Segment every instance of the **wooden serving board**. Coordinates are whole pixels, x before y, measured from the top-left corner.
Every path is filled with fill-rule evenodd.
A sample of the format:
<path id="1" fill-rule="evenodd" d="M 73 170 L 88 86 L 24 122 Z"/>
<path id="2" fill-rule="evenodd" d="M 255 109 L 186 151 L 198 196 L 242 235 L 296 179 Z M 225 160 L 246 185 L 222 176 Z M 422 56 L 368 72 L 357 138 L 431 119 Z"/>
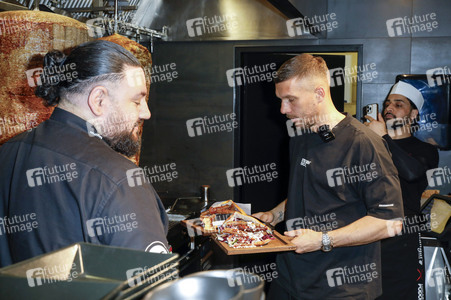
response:
<path id="1" fill-rule="evenodd" d="M 273 234 L 275 238 L 266 245 L 252 248 L 233 248 L 229 246 L 224 242 L 220 242 L 217 238 L 217 232 L 207 231 L 201 226 L 202 222 L 199 217 L 198 219 L 182 220 L 181 224 L 186 227 L 189 235 L 193 237 L 197 235 L 211 236 L 211 237 L 227 255 L 251 254 L 258 253 L 278 252 L 289 251 L 294 251 L 297 247 L 292 243 L 290 242 L 290 238 L 284 236 L 277 232 L 278 231 L 273 230 Z"/>
<path id="2" fill-rule="evenodd" d="M 228 246 L 227 243 L 219 241 L 216 236 L 214 233 L 211 237 L 227 255 L 255 254 L 256 253 L 280 252 L 287 251 L 294 251 L 297 247 L 292 243 L 290 242 L 289 238 L 282 235 L 274 230 L 273 233 L 275 239 L 272 240 L 267 244 L 263 246 L 251 248 L 233 248 Z"/>

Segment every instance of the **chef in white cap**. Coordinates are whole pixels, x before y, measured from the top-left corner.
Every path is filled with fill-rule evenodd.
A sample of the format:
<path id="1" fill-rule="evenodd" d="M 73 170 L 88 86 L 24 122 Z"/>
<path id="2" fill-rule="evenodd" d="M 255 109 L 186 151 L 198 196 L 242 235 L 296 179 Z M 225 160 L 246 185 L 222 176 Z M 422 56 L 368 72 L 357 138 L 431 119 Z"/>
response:
<path id="1" fill-rule="evenodd" d="M 412 126 L 419 116 L 419 113 L 424 103 L 424 99 L 420 91 L 410 84 L 400 81 L 391 88 L 390 93 L 384 102 L 382 114 L 379 112 L 377 121 L 368 116 L 365 117 L 371 122 L 365 124 L 382 136 L 388 134 L 393 139 L 402 139 L 411 136 L 412 130 Z"/>
<path id="2" fill-rule="evenodd" d="M 378 114 L 378 120 L 367 117 L 370 122 L 366 125 L 380 135 L 387 143 L 392 154 L 393 162 L 398 170 L 401 186 L 405 216 L 402 235 L 381 241 L 382 279 L 383 295 L 376 300 L 399 299 L 419 299 L 417 284 L 417 278 L 421 275 L 417 272 L 423 268 L 418 263 L 419 231 L 414 229 L 420 219 L 420 205 L 421 195 L 427 186 L 426 170 L 438 167 L 438 150 L 430 144 L 421 141 L 413 136 L 412 133 L 424 103 L 424 99 L 420 91 L 412 85 L 399 80 L 391 89 L 389 94 L 383 103 L 382 112 Z"/>

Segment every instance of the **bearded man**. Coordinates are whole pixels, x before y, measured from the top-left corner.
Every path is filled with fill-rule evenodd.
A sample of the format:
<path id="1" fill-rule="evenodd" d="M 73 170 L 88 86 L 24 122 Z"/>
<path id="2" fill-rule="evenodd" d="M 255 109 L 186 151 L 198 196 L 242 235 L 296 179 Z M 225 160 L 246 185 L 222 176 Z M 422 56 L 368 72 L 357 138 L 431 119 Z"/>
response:
<path id="1" fill-rule="evenodd" d="M 435 147 L 416 138 L 412 134 L 418 127 L 419 113 L 424 105 L 424 99 L 420 91 L 412 85 L 399 80 L 391 89 L 389 94 L 383 103 L 382 114 L 378 113 L 378 120 L 367 117 L 370 122 L 365 124 L 387 142 L 395 165 L 399 174 L 402 193 L 405 218 L 402 234 L 391 239 L 383 240 L 381 244 L 382 276 L 383 295 L 377 300 L 386 299 L 417 299 L 422 295 L 418 295 L 417 281 L 422 275 L 422 267 L 419 263 L 417 248 L 420 247 L 420 233 L 414 229 L 419 227 L 420 223 L 425 221 L 425 217 L 421 216 L 420 207 L 421 196 L 427 185 L 426 171 L 438 167 L 438 151 Z"/>
<path id="2" fill-rule="evenodd" d="M 147 91 L 144 72 L 140 64 L 132 54 L 120 46 L 111 42 L 98 40 L 77 46 L 67 57 L 61 52 L 53 50 L 46 54 L 39 85 L 34 93 L 45 100 L 46 105 L 57 105 L 51 117 L 31 131 L 18 135 L 0 147 L 0 224 L 0 268 L 14 263 L 79 242 L 84 242 L 130 248 L 154 252 L 169 252 L 166 236 L 168 222 L 165 210 L 157 194 L 140 169 L 125 157 L 135 155 L 139 148 L 139 125 L 151 116 L 146 101 Z M 72 76 L 66 76 L 65 72 L 70 72 Z"/>

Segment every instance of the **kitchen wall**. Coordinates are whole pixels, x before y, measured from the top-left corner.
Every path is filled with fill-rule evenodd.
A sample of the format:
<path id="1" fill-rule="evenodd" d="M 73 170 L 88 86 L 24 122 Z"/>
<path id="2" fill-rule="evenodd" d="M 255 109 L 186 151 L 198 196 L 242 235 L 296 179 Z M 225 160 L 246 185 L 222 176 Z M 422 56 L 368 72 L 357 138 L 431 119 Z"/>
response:
<path id="1" fill-rule="evenodd" d="M 219 200 L 232 198 L 234 190 L 227 185 L 226 170 L 233 168 L 233 133 L 225 131 L 189 137 L 186 122 L 194 118 L 221 116 L 232 113 L 234 108 L 233 89 L 228 85 L 226 71 L 234 67 L 234 47 L 249 45 L 255 46 L 276 45 L 363 45 L 363 65 L 375 63 L 378 76 L 362 82 L 362 105 L 383 100 L 398 74 L 424 74 L 428 69 L 451 66 L 449 51 L 451 44 L 451 2 L 447 0 L 424 1 L 420 0 L 345 0 L 299 0 L 290 2 L 302 13 L 309 18 L 335 14 L 336 27 L 329 31 L 323 31 L 316 35 L 305 34 L 289 37 L 286 25 L 287 18 L 273 6 L 261 0 L 211 1 L 200 1 L 203 5 L 193 5 L 196 0 L 173 3 L 173 10 L 160 4 L 160 10 L 150 18 L 143 18 L 150 13 L 140 8 L 135 18 L 144 25 L 156 28 L 166 25 L 170 27 L 168 40 L 155 42 L 153 56 L 155 79 L 151 86 L 150 103 L 153 118 L 145 123 L 141 166 L 162 168 L 164 164 L 178 177 L 170 181 L 170 176 L 161 176 L 153 184 L 163 197 L 198 196 L 200 184 L 209 184 L 212 188 L 212 196 Z M 228 14 L 235 13 L 236 28 L 213 34 L 206 34 L 190 37 L 185 21 L 199 17 L 225 16 L 225 8 Z M 393 18 L 418 16 L 434 18 L 438 26 L 432 30 L 390 37 L 386 22 Z M 440 151 L 440 166 L 451 166 L 451 151 Z M 441 186 L 442 193 L 451 193 L 451 186 Z M 184 10 L 183 14 L 176 13 Z"/>

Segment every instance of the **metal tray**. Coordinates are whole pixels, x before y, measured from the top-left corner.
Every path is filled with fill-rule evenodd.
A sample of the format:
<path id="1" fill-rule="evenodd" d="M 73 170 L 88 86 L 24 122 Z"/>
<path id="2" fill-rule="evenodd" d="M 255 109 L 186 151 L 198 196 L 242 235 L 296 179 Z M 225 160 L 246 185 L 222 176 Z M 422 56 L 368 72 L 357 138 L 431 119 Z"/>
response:
<path id="1" fill-rule="evenodd" d="M 44 295 L 46 299 L 106 299 L 133 299 L 147 291 L 149 286 L 168 281 L 160 279 L 170 279 L 178 277 L 178 265 L 176 261 L 178 254 L 160 254 L 122 248 L 84 243 L 77 243 L 67 247 L 26 260 L 10 266 L 0 269 L 0 290 L 7 299 L 34 299 L 38 295 Z M 131 280 L 135 280 L 136 284 L 130 284 Z"/>

